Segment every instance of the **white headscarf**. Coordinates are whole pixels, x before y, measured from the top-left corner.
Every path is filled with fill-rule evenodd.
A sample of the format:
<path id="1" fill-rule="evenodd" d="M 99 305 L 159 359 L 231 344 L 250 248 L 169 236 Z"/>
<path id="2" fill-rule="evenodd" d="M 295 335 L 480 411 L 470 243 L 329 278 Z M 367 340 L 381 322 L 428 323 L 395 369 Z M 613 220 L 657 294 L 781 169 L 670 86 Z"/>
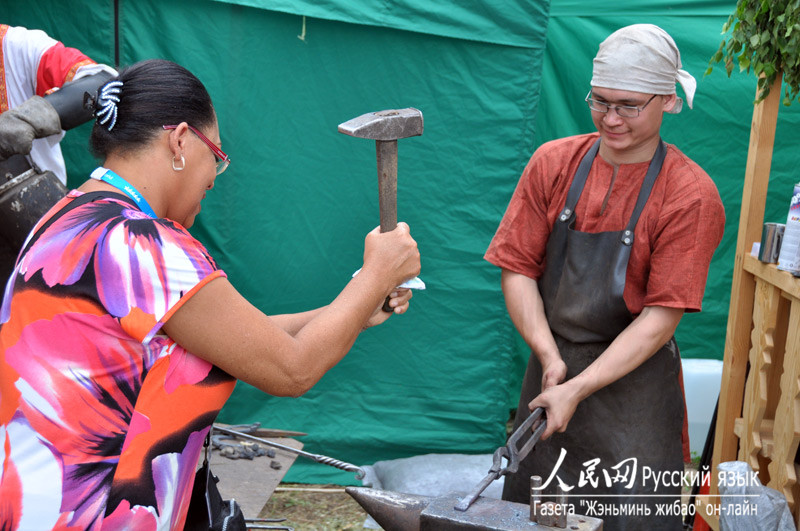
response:
<path id="1" fill-rule="evenodd" d="M 601 43 L 597 54 L 593 61 L 593 75 L 590 86 L 655 94 L 676 94 L 676 82 L 680 83 L 686 96 L 686 103 L 691 109 L 697 81 L 687 72 L 681 69 L 680 53 L 674 41 L 668 33 L 659 27 L 651 24 L 635 24 L 620 29 L 614 32 Z M 682 99 L 678 97 L 675 105 L 670 112 L 679 113 L 682 107 Z"/>

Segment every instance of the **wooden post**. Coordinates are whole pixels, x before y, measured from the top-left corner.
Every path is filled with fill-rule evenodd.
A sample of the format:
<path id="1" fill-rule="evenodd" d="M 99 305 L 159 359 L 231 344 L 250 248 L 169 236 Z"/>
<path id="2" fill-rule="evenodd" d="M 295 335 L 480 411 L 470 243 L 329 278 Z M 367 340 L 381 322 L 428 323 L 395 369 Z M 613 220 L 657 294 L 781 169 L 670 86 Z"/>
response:
<path id="1" fill-rule="evenodd" d="M 710 495 L 718 494 L 717 468 L 720 463 L 737 459 L 739 438 L 734 434 L 734 425 L 737 418 L 741 416 L 751 335 L 755 288 L 755 278 L 743 268 L 744 257 L 751 252 L 752 243 L 760 240 L 762 230 L 781 91 L 782 76 L 779 72 L 766 99 L 754 105 L 748 154 L 746 166 L 730 303 L 723 362 L 723 370 L 712 460 Z M 714 527 L 715 519 L 706 519 Z"/>

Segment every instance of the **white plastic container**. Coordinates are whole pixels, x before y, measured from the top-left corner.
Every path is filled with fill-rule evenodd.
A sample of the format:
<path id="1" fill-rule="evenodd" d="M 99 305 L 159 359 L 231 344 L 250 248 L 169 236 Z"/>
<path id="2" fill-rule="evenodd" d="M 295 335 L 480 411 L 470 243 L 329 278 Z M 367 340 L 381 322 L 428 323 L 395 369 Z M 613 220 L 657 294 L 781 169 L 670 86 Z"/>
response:
<path id="1" fill-rule="evenodd" d="M 794 188 L 780 249 L 777 269 L 788 271 L 796 275 L 800 273 L 800 182 Z"/>
<path id="2" fill-rule="evenodd" d="M 723 361 L 713 359 L 682 359 L 684 384 L 687 406 L 690 450 L 699 457 L 702 453 L 711 421 L 720 391 Z"/>

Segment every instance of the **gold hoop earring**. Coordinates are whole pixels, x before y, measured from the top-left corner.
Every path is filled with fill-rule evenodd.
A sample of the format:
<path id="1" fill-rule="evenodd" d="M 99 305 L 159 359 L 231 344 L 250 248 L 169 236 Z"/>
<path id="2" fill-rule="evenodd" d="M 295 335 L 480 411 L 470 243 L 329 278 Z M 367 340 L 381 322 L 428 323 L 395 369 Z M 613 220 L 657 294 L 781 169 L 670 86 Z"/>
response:
<path id="1" fill-rule="evenodd" d="M 180 166 L 179 168 L 176 164 L 176 157 L 173 158 L 172 163 L 172 167 L 174 171 L 182 171 L 185 167 L 185 161 L 184 157 L 181 153 L 180 155 Z"/>

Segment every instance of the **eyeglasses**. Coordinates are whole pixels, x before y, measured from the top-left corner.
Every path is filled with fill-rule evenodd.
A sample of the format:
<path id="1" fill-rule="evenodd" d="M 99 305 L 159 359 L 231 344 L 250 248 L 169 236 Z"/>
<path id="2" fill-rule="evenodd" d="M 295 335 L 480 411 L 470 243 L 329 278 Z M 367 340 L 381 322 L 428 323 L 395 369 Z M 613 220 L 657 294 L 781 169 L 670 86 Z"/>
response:
<path id="1" fill-rule="evenodd" d="M 609 105 L 608 103 L 598 101 L 591 98 L 592 91 L 591 88 L 585 99 L 590 109 L 597 112 L 604 113 L 608 113 L 610 109 L 614 109 L 619 117 L 628 118 L 636 118 L 656 96 L 655 94 L 642 106 Z"/>
<path id="2" fill-rule="evenodd" d="M 214 155 L 216 160 L 216 175 L 222 174 L 227 168 L 230 163 L 230 158 L 217 146 L 197 129 L 192 126 L 187 124 L 190 130 L 194 133 L 210 148 Z M 163 130 L 171 130 L 176 129 L 179 125 L 164 125 Z"/>

